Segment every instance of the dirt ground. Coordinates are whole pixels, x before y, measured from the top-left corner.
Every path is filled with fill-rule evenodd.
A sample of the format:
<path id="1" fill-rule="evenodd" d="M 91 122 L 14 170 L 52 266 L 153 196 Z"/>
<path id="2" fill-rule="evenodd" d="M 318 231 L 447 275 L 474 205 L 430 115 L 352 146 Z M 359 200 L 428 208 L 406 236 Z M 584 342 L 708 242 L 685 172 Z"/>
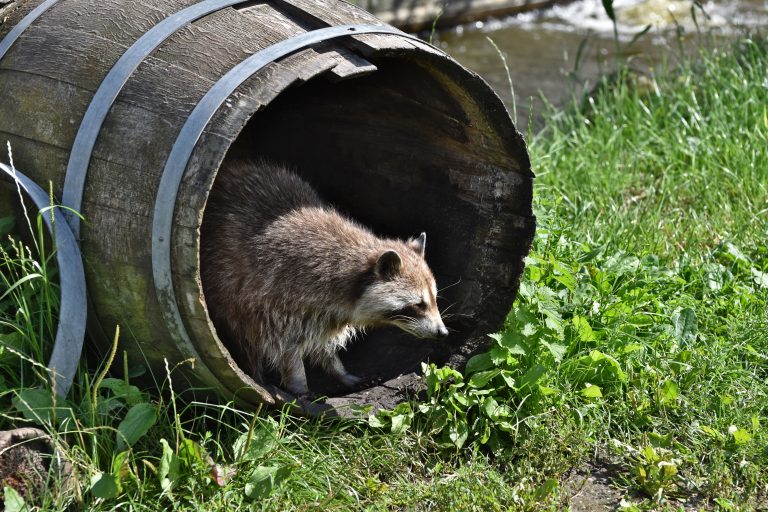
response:
<path id="1" fill-rule="evenodd" d="M 565 481 L 563 486 L 563 490 L 566 496 L 571 495 L 568 503 L 572 512 L 597 512 L 618 510 L 625 493 L 613 484 L 613 480 L 618 473 L 618 468 L 614 465 L 604 461 L 597 461 L 588 464 L 584 467 L 571 473 Z"/>

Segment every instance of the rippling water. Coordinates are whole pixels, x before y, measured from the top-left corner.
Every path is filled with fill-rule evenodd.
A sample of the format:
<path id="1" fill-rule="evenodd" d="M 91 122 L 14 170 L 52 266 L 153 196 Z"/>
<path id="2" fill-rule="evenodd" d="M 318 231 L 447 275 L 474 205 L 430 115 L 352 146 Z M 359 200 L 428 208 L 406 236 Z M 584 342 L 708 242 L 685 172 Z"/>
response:
<path id="1" fill-rule="evenodd" d="M 559 106 L 577 89 L 594 85 L 601 73 L 610 72 L 614 67 L 617 50 L 613 24 L 605 13 L 600 0 L 581 0 L 545 10 L 517 15 L 501 20 L 492 20 L 458 27 L 434 34 L 434 42 L 468 67 L 482 75 L 501 96 L 512 112 L 516 111 L 518 128 L 525 131 L 531 103 L 533 105 L 534 127 L 539 128 L 538 116 L 544 109 L 544 99 Z M 701 45 L 738 37 L 750 32 L 768 32 L 768 0 L 745 0 L 730 2 L 702 2 L 702 8 L 692 7 L 692 0 L 616 0 L 614 4 L 619 42 L 618 53 L 636 68 L 647 69 L 665 61 L 673 62 L 682 52 L 689 52 Z M 488 38 L 492 39 L 506 58 L 512 80 L 513 92 L 500 57 Z M 634 37 L 648 25 L 652 26 L 646 34 L 630 45 Z M 581 55 L 577 62 L 580 47 Z"/>

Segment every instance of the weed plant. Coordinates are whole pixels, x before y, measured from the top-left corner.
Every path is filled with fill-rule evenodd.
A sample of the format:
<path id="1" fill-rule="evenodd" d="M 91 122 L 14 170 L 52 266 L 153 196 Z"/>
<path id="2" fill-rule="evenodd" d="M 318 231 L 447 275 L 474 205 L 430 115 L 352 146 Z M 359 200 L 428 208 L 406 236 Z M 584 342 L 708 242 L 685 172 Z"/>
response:
<path id="1" fill-rule="evenodd" d="M 426 401 L 403 404 L 362 421 L 324 422 L 296 418 L 279 411 L 246 412 L 233 406 L 202 403 L 173 391 L 174 367 L 158 379 L 161 389 L 150 393 L 106 372 L 123 361 L 117 352 L 97 368 L 83 367 L 67 400 L 54 398 L 43 366 L 55 323 L 58 296 L 49 253 L 7 240 L 8 220 L 2 220 L 0 307 L 0 428 L 29 424 L 45 429 L 75 468 L 69 479 L 51 470 L 45 494 L 25 497 L 8 487 L 3 490 L 6 510 L 34 509 L 141 510 L 319 509 L 326 510 L 558 510 L 567 506 L 571 491 L 565 483 L 571 470 L 608 463 L 626 509 L 676 509 L 686 502 L 696 507 L 746 511 L 768 504 L 768 146 L 768 47 L 763 39 L 746 39 L 729 51 L 713 50 L 675 69 L 641 81 L 627 74 L 563 111 L 549 114 L 545 130 L 529 140 L 537 177 L 535 206 L 539 227 L 517 300 L 501 332 L 492 334 L 490 350 L 471 359 L 464 373 L 425 365 Z"/>

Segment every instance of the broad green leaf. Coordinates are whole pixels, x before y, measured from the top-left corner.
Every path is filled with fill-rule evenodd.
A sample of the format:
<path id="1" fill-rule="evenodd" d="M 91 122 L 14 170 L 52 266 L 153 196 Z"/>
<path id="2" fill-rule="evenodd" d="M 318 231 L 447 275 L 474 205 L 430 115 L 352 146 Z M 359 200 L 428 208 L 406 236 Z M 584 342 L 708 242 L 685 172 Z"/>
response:
<path id="1" fill-rule="evenodd" d="M 3 500 L 5 512 L 21 512 L 29 509 L 23 497 L 13 488 L 8 486 L 3 486 L 3 492 L 4 496 Z"/>
<path id="2" fill-rule="evenodd" d="M 544 274 L 543 269 L 533 264 L 526 263 L 525 271 L 526 271 L 529 282 L 540 282 Z"/>
<path id="3" fill-rule="evenodd" d="M 113 457 L 111 469 L 111 474 L 115 476 L 118 487 L 118 492 L 122 491 L 122 480 L 127 477 L 130 473 L 129 459 L 130 451 L 126 450 L 119 453 Z"/>
<path id="4" fill-rule="evenodd" d="M 726 512 L 730 511 L 737 510 L 736 505 L 731 501 L 725 498 L 720 498 L 718 497 L 713 500 L 718 506 L 720 510 L 726 511 Z"/>
<path id="5" fill-rule="evenodd" d="M 163 449 L 158 469 L 158 477 L 164 493 L 169 492 L 179 479 L 179 459 L 170 447 L 168 443 L 165 439 L 159 439 Z"/>
<path id="6" fill-rule="evenodd" d="M 653 447 L 670 448 L 672 444 L 673 436 L 671 432 L 665 435 L 662 435 L 655 432 L 648 432 L 647 436 Z"/>
<path id="7" fill-rule="evenodd" d="M 493 420 L 503 417 L 510 415 L 510 410 L 508 406 L 500 404 L 492 397 L 486 397 L 482 403 L 482 409 L 486 416 Z"/>
<path id="8" fill-rule="evenodd" d="M 143 398 L 141 392 L 138 387 L 128 384 L 123 379 L 109 378 L 104 378 L 99 385 L 99 388 L 109 389 L 115 397 L 122 398 L 127 405 L 131 406 L 139 403 L 143 401 Z"/>
<path id="9" fill-rule="evenodd" d="M 426 392 L 428 397 L 432 397 L 434 395 L 439 391 L 440 387 L 440 380 L 437 374 L 435 365 L 432 362 L 428 365 L 422 362 L 422 372 L 425 377 L 426 385 Z"/>
<path id="10" fill-rule="evenodd" d="M 507 349 L 501 346 L 495 345 L 491 349 L 488 353 L 492 364 L 496 366 L 508 365 L 512 363 L 514 359 L 511 356 Z"/>
<path id="11" fill-rule="evenodd" d="M 258 466 L 250 475 L 245 486 L 245 493 L 247 497 L 254 500 L 266 498 L 271 494 L 280 486 L 283 481 L 287 479 L 291 472 L 291 468 L 287 466 L 280 467 L 278 466 Z"/>
<path id="12" fill-rule="evenodd" d="M 233 445 L 233 450 L 237 457 L 247 459 L 259 459 L 276 448 L 278 444 L 278 440 L 277 423 L 271 419 L 261 424 L 255 425 L 250 433 L 246 432 L 237 439 Z M 376 418 L 376 416 L 371 416 L 371 418 Z"/>
<path id="13" fill-rule="evenodd" d="M 644 313 L 639 313 L 630 316 L 626 321 L 630 323 L 635 326 L 642 327 L 647 327 L 655 324 L 655 320 L 651 315 Z"/>
<path id="14" fill-rule="evenodd" d="M 650 445 L 646 445 L 641 449 L 641 453 L 648 463 L 655 463 L 659 458 L 654 447 Z"/>
<path id="15" fill-rule="evenodd" d="M 138 403 L 130 408 L 125 417 L 120 423 L 117 428 L 117 450 L 123 450 L 134 444 L 147 433 L 150 428 L 157 422 L 157 410 L 155 406 L 147 403 Z"/>
<path id="16" fill-rule="evenodd" d="M 492 435 L 491 426 L 490 422 L 485 422 L 482 434 L 480 437 L 480 444 L 484 444 L 483 445 L 487 444 Z"/>
<path id="17" fill-rule="evenodd" d="M 515 380 L 511 373 L 512 372 L 510 372 L 506 370 L 502 370 L 500 374 L 506 385 L 510 388 L 515 388 Z"/>
<path id="18" fill-rule="evenodd" d="M 663 481 L 668 481 L 672 479 L 678 472 L 677 466 L 674 462 L 670 461 L 663 460 L 658 463 L 658 466 L 661 471 L 661 477 Z"/>
<path id="19" fill-rule="evenodd" d="M 550 329 L 554 331 L 559 335 L 562 336 L 563 330 L 563 325 L 562 321 L 559 316 L 549 315 L 545 318 L 545 325 Z"/>
<path id="20" fill-rule="evenodd" d="M 573 273 L 565 266 L 558 261 L 552 261 L 554 271 L 555 269 L 554 279 L 558 281 L 563 284 L 566 288 L 572 292 L 575 290 L 576 284 L 576 279 Z"/>
<path id="21" fill-rule="evenodd" d="M 453 405 L 454 402 L 464 407 L 468 407 L 470 404 L 469 398 L 462 393 L 454 393 L 450 395 L 449 400 Z M 461 407 L 456 407 L 457 410 L 461 410 Z"/>
<path id="22" fill-rule="evenodd" d="M 384 423 L 377 415 L 371 415 L 368 419 L 368 423 L 370 427 L 377 428 L 383 428 L 385 424 Z M 236 447 L 235 449 L 235 453 L 240 453 L 240 452 Z"/>
<path id="23" fill-rule="evenodd" d="M 693 308 L 686 307 L 674 313 L 672 317 L 673 323 L 675 330 L 675 334 L 682 342 L 689 343 L 694 341 L 697 333 L 697 318 Z"/>
<path id="24" fill-rule="evenodd" d="M 498 406 L 498 402 L 492 397 L 486 397 L 482 403 L 482 409 L 484 413 L 485 411 L 486 416 L 493 417 Z"/>
<path id="25" fill-rule="evenodd" d="M 679 363 L 686 364 L 690 362 L 693 356 L 693 352 L 690 350 L 683 350 L 679 352 L 679 353 L 675 355 L 674 361 Z"/>
<path id="26" fill-rule="evenodd" d="M 666 380 L 660 389 L 660 393 L 661 403 L 666 404 L 675 403 L 678 397 L 679 393 L 679 389 L 677 384 L 671 380 Z"/>
<path id="27" fill-rule="evenodd" d="M 259 499 L 264 498 L 270 495 L 274 488 L 274 482 L 273 478 L 280 467 L 274 466 L 258 466 L 251 474 L 245 486 L 245 492 L 246 496 L 252 499 Z"/>
<path id="28" fill-rule="evenodd" d="M 730 432 L 732 436 L 735 444 L 740 446 L 745 445 L 752 439 L 751 435 L 747 430 L 739 428 Z"/>
<path id="29" fill-rule="evenodd" d="M 603 396 L 602 392 L 600 387 L 596 385 L 587 384 L 585 388 L 581 392 L 582 396 L 589 398 L 602 398 Z"/>
<path id="30" fill-rule="evenodd" d="M 527 323 L 523 325 L 523 326 L 519 331 L 522 336 L 527 338 L 531 337 L 535 335 L 537 331 L 537 326 L 533 323 Z"/>
<path id="31" fill-rule="evenodd" d="M 576 331 L 579 341 L 588 342 L 595 341 L 596 337 L 590 325 L 587 320 L 583 317 L 579 316 L 575 316 L 571 319 Z"/>
<path id="32" fill-rule="evenodd" d="M 722 434 L 718 431 L 710 427 L 705 425 L 702 425 L 698 428 L 703 432 L 714 438 L 719 439 L 723 439 L 723 434 Z"/>
<path id="33" fill-rule="evenodd" d="M 464 374 L 467 375 L 492 368 L 494 364 L 491 357 L 491 354 L 486 352 L 481 354 L 476 355 L 470 358 L 467 362 Z"/>
<path id="34" fill-rule="evenodd" d="M 471 376 L 469 381 L 469 385 L 476 388 L 483 388 L 487 385 L 490 380 L 499 375 L 500 371 L 501 370 L 496 369 L 492 370 L 489 370 L 476 373 Z"/>
<path id="35" fill-rule="evenodd" d="M 207 453 L 200 444 L 193 440 L 188 438 L 183 438 L 180 443 L 178 456 L 183 468 L 192 468 L 204 465 L 208 465 L 209 461 L 213 462 L 209 457 Z"/>
<path id="36" fill-rule="evenodd" d="M 762 272 L 752 267 L 751 271 L 754 281 L 759 287 L 764 288 L 768 288 L 768 272 Z"/>
<path id="37" fill-rule="evenodd" d="M 392 413 L 397 414 L 412 415 L 412 408 L 410 403 L 406 402 L 403 402 L 399 404 L 392 410 Z"/>
<path id="38" fill-rule="evenodd" d="M 409 428 L 411 421 L 411 417 L 407 414 L 399 414 L 391 417 L 391 433 L 398 434 L 403 432 Z"/>
<path id="39" fill-rule="evenodd" d="M 531 392 L 533 385 L 543 376 L 545 372 L 545 368 L 541 365 L 534 365 L 519 379 L 519 383 L 518 390 L 522 392 Z"/>
<path id="40" fill-rule="evenodd" d="M 606 273 L 592 266 L 589 266 L 588 269 L 594 285 L 597 289 L 599 291 L 604 294 L 610 292 L 611 288 L 610 281 Z"/>
<path id="41" fill-rule="evenodd" d="M 618 379 L 622 382 L 627 382 L 627 377 L 625 373 L 618 362 L 615 358 L 609 355 L 596 350 L 594 350 L 590 353 L 590 357 L 594 361 L 607 361 L 612 368 L 614 373 Z"/>
<path id="42" fill-rule="evenodd" d="M 131 365 L 128 370 L 127 377 L 130 379 L 141 377 L 147 373 L 147 367 L 142 364 Z"/>
<path id="43" fill-rule="evenodd" d="M 630 343 L 626 345 L 621 349 L 622 353 L 627 354 L 637 351 L 641 351 L 645 349 L 644 345 L 643 345 L 636 343 Z"/>
<path id="44" fill-rule="evenodd" d="M 446 367 L 436 368 L 435 366 L 434 372 L 438 379 L 443 382 L 449 379 L 453 379 L 455 383 L 463 382 L 463 375 L 459 372 L 449 367 L 445 366 Z M 408 405 L 403 403 L 402 405 Z"/>
<path id="45" fill-rule="evenodd" d="M 502 346 L 508 349 L 509 353 L 513 355 L 527 355 L 528 351 L 521 335 L 515 332 L 505 332 L 501 339 Z"/>
<path id="46" fill-rule="evenodd" d="M 580 357 L 575 361 L 580 369 L 584 370 L 585 375 L 592 374 L 594 378 L 598 378 L 601 384 L 613 379 L 605 378 L 609 376 L 623 382 L 627 382 L 627 377 L 617 360 L 611 356 L 603 353 L 597 350 L 592 350 L 588 355 Z M 604 375 L 605 371 L 610 375 Z"/>
<path id="47" fill-rule="evenodd" d="M 40 425 L 52 424 L 56 419 L 64 418 L 70 412 L 68 408 L 59 406 L 54 409 L 51 391 L 42 389 L 32 388 L 19 390 L 12 401 L 16 409 L 20 411 L 24 418 Z"/>
<path id="48" fill-rule="evenodd" d="M 545 386 L 539 385 L 539 390 L 544 396 L 548 396 L 556 394 L 558 391 L 557 389 Z"/>
<path id="49" fill-rule="evenodd" d="M 567 347 L 563 345 L 555 343 L 550 343 L 545 341 L 541 341 L 541 344 L 547 348 L 552 355 L 554 359 L 557 363 L 561 362 L 567 350 Z"/>
<path id="50" fill-rule="evenodd" d="M 90 490 L 93 495 L 98 498 L 110 499 L 116 497 L 119 491 L 118 484 L 115 477 L 108 473 L 96 473 L 91 479 L 91 485 Z"/>
<path id="51" fill-rule="evenodd" d="M 459 418 L 449 429 L 449 438 L 454 446 L 461 448 L 465 443 L 468 438 L 469 433 L 468 431 L 468 427 L 465 420 Z"/>

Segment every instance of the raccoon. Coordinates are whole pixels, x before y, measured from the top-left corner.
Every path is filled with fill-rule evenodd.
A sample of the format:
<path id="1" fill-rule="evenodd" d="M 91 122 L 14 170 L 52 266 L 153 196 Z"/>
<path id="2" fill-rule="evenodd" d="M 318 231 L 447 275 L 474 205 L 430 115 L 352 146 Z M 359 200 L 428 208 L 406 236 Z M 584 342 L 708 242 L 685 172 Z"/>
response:
<path id="1" fill-rule="evenodd" d="M 370 327 L 393 325 L 419 338 L 446 337 L 448 333 L 437 306 L 435 279 L 424 258 L 426 233 L 406 241 L 380 238 L 323 202 L 310 185 L 284 167 L 266 162 L 236 161 L 222 166 L 210 196 L 202 224 L 201 277 L 210 315 L 219 333 L 257 381 L 262 381 L 263 369 L 275 369 L 279 373 L 282 387 L 299 396 L 310 395 L 303 360 L 308 359 L 348 387 L 356 387 L 362 380 L 346 370 L 337 353 L 361 330 Z"/>

